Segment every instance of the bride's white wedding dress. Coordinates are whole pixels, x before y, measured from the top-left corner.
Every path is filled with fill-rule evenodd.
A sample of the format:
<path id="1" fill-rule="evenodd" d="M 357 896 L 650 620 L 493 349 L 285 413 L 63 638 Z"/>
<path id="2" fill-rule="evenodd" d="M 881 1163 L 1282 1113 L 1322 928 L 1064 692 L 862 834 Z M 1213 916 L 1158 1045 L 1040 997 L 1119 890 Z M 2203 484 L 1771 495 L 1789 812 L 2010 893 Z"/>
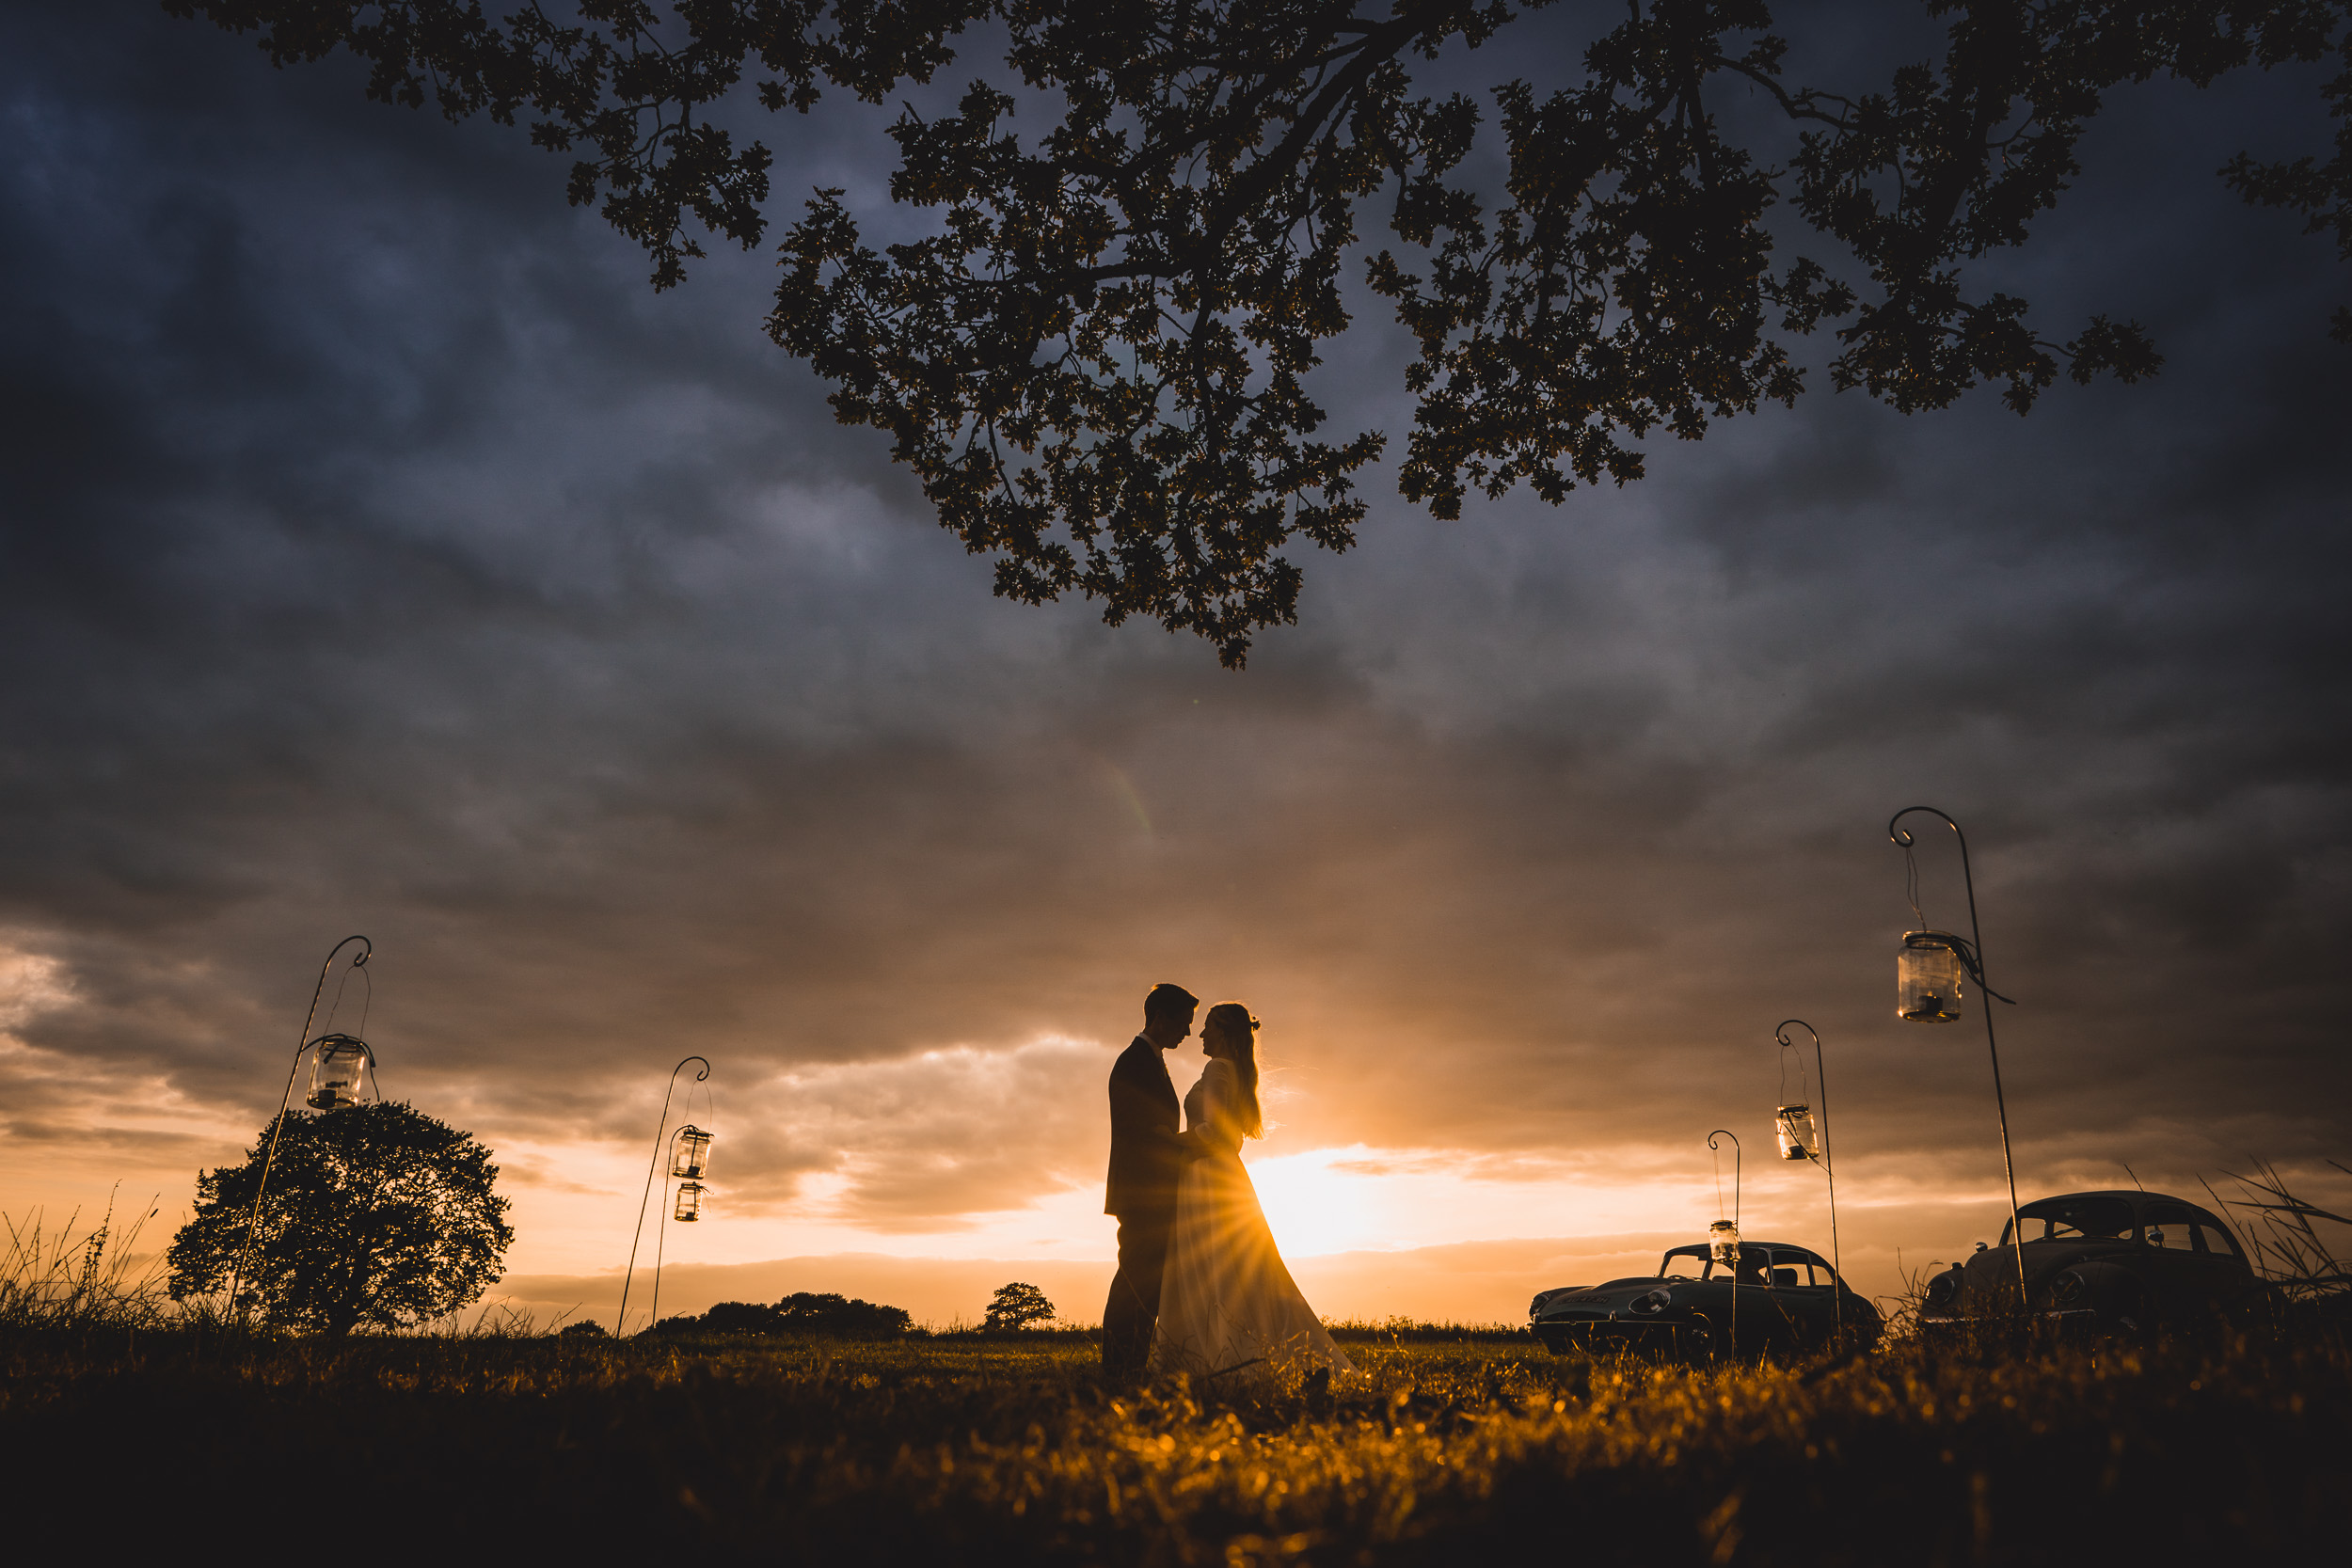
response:
<path id="1" fill-rule="evenodd" d="M 1260 1363 L 1265 1368 L 1354 1371 L 1295 1284 L 1279 1254 L 1239 1154 L 1244 1102 L 1238 1069 L 1224 1058 L 1212 1058 L 1184 1100 L 1187 1125 L 1209 1149 L 1183 1167 L 1152 1354 L 1155 1364 L 1202 1374 Z"/>

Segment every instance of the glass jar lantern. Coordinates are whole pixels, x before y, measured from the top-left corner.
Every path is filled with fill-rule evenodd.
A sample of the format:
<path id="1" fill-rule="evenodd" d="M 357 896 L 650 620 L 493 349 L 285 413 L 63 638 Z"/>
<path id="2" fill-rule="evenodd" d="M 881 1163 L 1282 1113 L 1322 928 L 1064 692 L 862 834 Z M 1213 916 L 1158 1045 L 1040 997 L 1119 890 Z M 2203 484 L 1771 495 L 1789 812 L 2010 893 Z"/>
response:
<path id="1" fill-rule="evenodd" d="M 1963 968 L 1957 945 L 1959 939 L 1943 932 L 1923 930 L 1905 933 L 1899 961 L 1899 1016 L 1906 1022 L 1950 1022 L 1961 1018 Z"/>
<path id="2" fill-rule="evenodd" d="M 1719 1220 L 1710 1226 L 1708 1236 L 1710 1258 L 1715 1262 L 1728 1266 L 1737 1264 L 1740 1257 L 1740 1234 L 1736 1223 L 1726 1220 Z"/>
<path id="3" fill-rule="evenodd" d="M 677 1190 L 674 1219 L 682 1222 L 695 1222 L 699 1220 L 706 1188 L 698 1181 L 689 1180 L 681 1183 Z"/>
<path id="4" fill-rule="evenodd" d="M 1781 1157 L 1788 1161 L 1801 1161 L 1819 1158 L 1820 1143 L 1817 1121 L 1807 1104 L 1790 1104 L 1779 1107 L 1775 1118 L 1778 1145 Z"/>
<path id="5" fill-rule="evenodd" d="M 319 1111 L 330 1111 L 358 1105 L 362 1074 L 371 1053 L 364 1042 L 353 1037 L 329 1034 L 313 1042 L 311 1081 L 305 1103 Z"/>
<path id="6" fill-rule="evenodd" d="M 690 1125 L 679 1130 L 674 1140 L 674 1152 L 670 1174 L 675 1177 L 697 1180 L 706 1175 L 708 1152 L 712 1138 L 711 1133 Z"/>

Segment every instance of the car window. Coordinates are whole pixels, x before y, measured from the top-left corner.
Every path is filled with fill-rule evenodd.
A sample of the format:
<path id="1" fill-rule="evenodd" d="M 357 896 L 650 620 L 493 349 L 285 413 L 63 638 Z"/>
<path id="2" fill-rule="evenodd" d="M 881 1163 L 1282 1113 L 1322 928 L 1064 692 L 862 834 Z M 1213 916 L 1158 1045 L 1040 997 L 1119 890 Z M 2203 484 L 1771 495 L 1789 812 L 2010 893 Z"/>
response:
<path id="1" fill-rule="evenodd" d="M 2193 1235 L 2196 1212 L 2183 1204 L 2155 1202 L 2144 1205 L 2142 1239 L 2151 1247 L 2194 1251 L 2196 1239 Z"/>
<path id="2" fill-rule="evenodd" d="M 2193 1249 L 2199 1252 L 2229 1257 L 2237 1256 L 2237 1249 L 2234 1240 L 2223 1227 L 2208 1217 L 2197 1220 L 2191 1228 Z"/>
<path id="3" fill-rule="evenodd" d="M 2137 1228 L 2130 1203 L 2122 1197 L 2080 1196 L 2040 1200 L 2023 1207 L 2019 1212 L 2025 1241 L 2133 1240 Z M 2005 1225 L 2002 1234 L 2002 1245 L 2010 1243 L 2010 1229 Z"/>
<path id="4" fill-rule="evenodd" d="M 2142 1240 L 2153 1248 L 2234 1257 L 2236 1250 L 2226 1231 L 2212 1215 L 2185 1204 L 2157 1202 L 2144 1205 Z"/>
<path id="5" fill-rule="evenodd" d="M 2233 1239 L 2212 1216 L 2178 1208 L 2167 1212 L 2148 1213 L 2142 1239 L 2152 1247 L 2232 1258 L 2237 1254 Z"/>
<path id="6" fill-rule="evenodd" d="M 1659 1277 L 1666 1279 L 1698 1279 L 1704 1277 L 1705 1265 L 1703 1255 L 1671 1252 L 1662 1259 Z"/>

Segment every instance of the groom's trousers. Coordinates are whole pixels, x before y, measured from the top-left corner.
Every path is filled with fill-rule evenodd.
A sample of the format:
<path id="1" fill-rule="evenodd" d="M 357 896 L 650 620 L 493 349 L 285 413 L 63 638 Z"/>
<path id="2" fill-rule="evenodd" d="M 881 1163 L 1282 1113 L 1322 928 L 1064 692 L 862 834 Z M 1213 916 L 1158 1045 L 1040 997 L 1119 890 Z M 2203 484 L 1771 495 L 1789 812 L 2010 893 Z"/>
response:
<path id="1" fill-rule="evenodd" d="M 1105 1371 L 1115 1374 L 1140 1372 L 1148 1359 L 1158 1313 L 1163 1281 L 1175 1217 L 1173 1209 L 1119 1215 L 1119 1263 L 1104 1315 L 1103 1362 Z"/>

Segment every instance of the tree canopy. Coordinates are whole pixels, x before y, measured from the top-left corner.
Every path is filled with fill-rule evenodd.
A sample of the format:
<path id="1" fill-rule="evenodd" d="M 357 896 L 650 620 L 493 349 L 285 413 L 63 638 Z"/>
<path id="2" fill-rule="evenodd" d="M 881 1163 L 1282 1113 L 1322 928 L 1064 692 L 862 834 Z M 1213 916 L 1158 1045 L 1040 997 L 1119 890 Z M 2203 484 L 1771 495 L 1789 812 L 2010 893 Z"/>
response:
<path id="1" fill-rule="evenodd" d="M 177 1234 L 166 1256 L 174 1300 L 223 1291 L 245 1259 L 238 1307 L 258 1312 L 265 1322 L 339 1336 L 363 1325 L 387 1330 L 416 1326 L 470 1305 L 501 1277 L 501 1261 L 515 1234 L 503 1218 L 509 1201 L 493 1191 L 499 1169 L 475 1139 L 405 1104 L 378 1102 L 314 1116 L 286 1111 L 255 1236 L 249 1224 L 271 1129 L 265 1127 L 246 1163 L 199 1174 L 195 1216 Z"/>
<path id="2" fill-rule="evenodd" d="M 1056 1316 L 1056 1308 L 1040 1288 L 1032 1284 L 1014 1282 L 1000 1287 L 994 1293 L 984 1313 L 983 1329 L 990 1332 L 1015 1332 L 1035 1324 L 1049 1324 Z"/>
<path id="3" fill-rule="evenodd" d="M 1083 593 L 1115 624 L 1136 614 L 1203 635 L 1238 666 L 1257 628 L 1295 619 L 1302 574 L 1283 551 L 1295 539 L 1343 551 L 1365 512 L 1356 477 L 1387 448 L 1383 432 L 1332 432 L 1309 383 L 1327 341 L 1349 329 L 1351 288 L 1386 300 L 1417 346 L 1404 378 L 1415 410 L 1396 470 L 1401 492 L 1443 518 L 1523 483 L 1556 505 L 1578 486 L 1638 479 L 1655 432 L 1685 439 L 1805 389 L 1791 340 L 1834 331 L 1828 381 L 1911 411 L 1942 407 L 1988 382 L 2021 414 L 2058 377 L 2149 376 L 2161 356 L 2137 325 L 2101 314 L 2045 336 L 2022 297 L 1971 286 L 1987 253 L 2024 244 L 2078 171 L 2077 143 L 2113 88 L 2167 77 L 2204 87 L 2231 71 L 2334 59 L 2322 95 L 2339 124 L 2330 156 L 2230 161 L 2220 175 L 2248 200 L 2291 210 L 2352 253 L 2352 0 L 1922 0 L 1941 45 L 1877 80 L 1812 84 L 1786 73 L 1790 42 L 1761 0 L 580 0 L 493 17 L 475 0 L 167 0 L 167 9 L 250 31 L 278 65 L 348 50 L 369 62 L 371 98 L 528 126 L 535 143 L 574 156 L 568 191 L 648 251 L 656 289 L 679 283 L 704 234 L 757 246 L 774 221 L 770 149 L 729 129 L 751 107 L 810 114 L 834 88 L 873 103 L 936 76 L 983 29 L 1002 71 L 972 82 L 951 113 L 899 115 L 889 198 L 933 215 L 926 237 L 876 247 L 842 189 L 816 191 L 783 233 L 771 337 L 831 382 L 837 418 L 887 431 L 947 528 L 995 562 L 996 592 L 1030 603 Z M 1582 55 L 1554 79 L 1504 81 L 1485 100 L 1416 83 L 1536 9 L 1589 15 Z M 1465 164 L 1480 135 L 1498 135 L 1506 177 L 1484 190 Z M 1726 117 L 1735 93 L 1764 107 Z"/>

